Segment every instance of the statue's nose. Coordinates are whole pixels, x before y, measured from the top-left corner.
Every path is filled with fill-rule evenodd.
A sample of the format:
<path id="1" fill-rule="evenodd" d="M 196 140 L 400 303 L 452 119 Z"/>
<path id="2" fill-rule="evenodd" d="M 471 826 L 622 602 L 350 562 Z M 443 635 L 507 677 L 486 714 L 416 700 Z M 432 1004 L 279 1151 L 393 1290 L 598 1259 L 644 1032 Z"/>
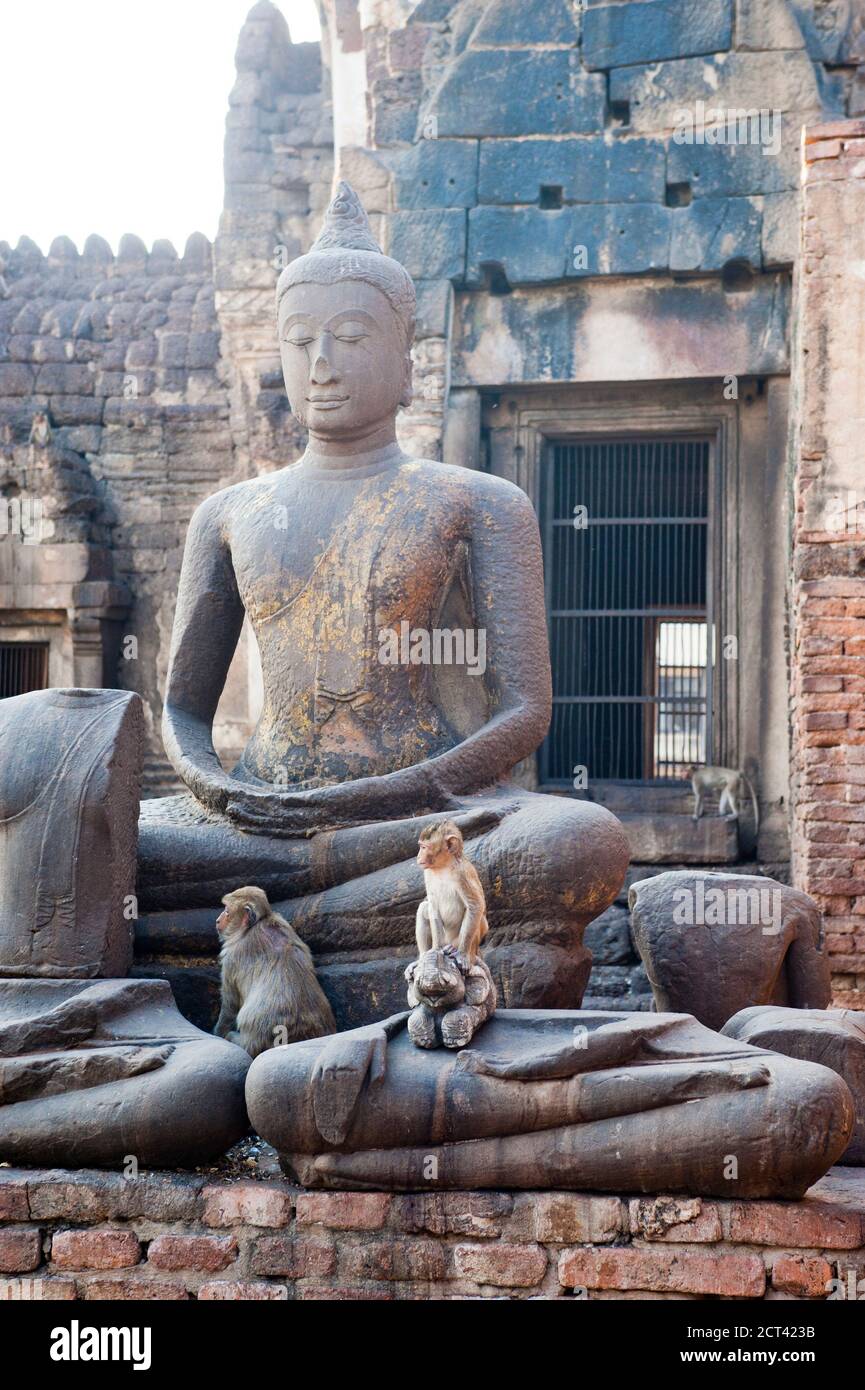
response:
<path id="1" fill-rule="evenodd" d="M 311 372 L 311 381 L 315 384 L 322 385 L 338 380 L 338 375 L 324 352 L 319 351 L 314 360 Z"/>

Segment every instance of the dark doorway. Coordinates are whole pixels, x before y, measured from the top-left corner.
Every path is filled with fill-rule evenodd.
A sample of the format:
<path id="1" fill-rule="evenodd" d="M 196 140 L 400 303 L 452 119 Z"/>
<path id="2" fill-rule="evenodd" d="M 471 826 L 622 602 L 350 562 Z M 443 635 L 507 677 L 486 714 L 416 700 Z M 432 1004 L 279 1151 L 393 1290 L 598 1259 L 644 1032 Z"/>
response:
<path id="1" fill-rule="evenodd" d="M 577 769 L 585 768 L 591 781 L 650 782 L 680 777 L 686 764 L 705 762 L 712 725 L 710 541 L 711 450 L 706 439 L 664 437 L 595 439 L 549 443 L 542 466 L 540 498 L 554 699 L 550 733 L 540 752 L 540 782 L 547 786 L 571 786 Z"/>

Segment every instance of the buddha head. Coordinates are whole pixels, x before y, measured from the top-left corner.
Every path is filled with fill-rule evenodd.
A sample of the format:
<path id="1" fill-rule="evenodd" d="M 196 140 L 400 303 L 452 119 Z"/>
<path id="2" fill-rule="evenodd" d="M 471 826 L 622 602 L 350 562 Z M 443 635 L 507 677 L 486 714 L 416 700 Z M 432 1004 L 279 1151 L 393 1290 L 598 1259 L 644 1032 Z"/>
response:
<path id="1" fill-rule="evenodd" d="M 290 263 L 281 274 L 277 286 L 277 321 L 283 373 L 291 411 L 312 436 L 324 440 L 360 440 L 394 421 L 398 409 L 411 403 L 411 351 L 415 319 L 415 290 L 406 269 L 379 249 L 357 194 L 347 183 L 341 181 L 325 216 L 323 229 L 309 252 Z"/>

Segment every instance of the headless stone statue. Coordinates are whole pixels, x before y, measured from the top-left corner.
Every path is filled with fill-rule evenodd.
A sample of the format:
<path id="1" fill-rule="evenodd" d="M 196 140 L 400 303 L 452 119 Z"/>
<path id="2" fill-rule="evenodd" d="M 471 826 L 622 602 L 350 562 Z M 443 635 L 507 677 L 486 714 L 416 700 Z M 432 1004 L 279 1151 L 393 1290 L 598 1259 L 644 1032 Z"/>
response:
<path id="1" fill-rule="evenodd" d="M 585 925 L 609 905 L 622 883 L 629 853 L 624 832 L 613 816 L 596 805 L 528 792 L 510 782 L 515 764 L 533 754 L 548 730 L 551 696 L 541 553 L 536 517 L 525 493 L 504 479 L 405 455 L 396 443 L 395 416 L 410 401 L 415 289 L 403 267 L 379 251 L 355 193 L 342 183 L 313 250 L 283 271 L 277 290 L 280 353 L 291 409 L 309 432 L 309 446 L 298 464 L 227 488 L 200 505 L 189 527 L 178 596 L 163 721 L 164 745 L 189 794 L 143 804 L 139 890 L 149 940 L 202 930 L 221 894 L 249 881 L 258 882 L 311 946 L 326 990 L 331 966 L 353 974 L 354 1019 L 381 1017 L 383 1000 L 401 1001 L 405 960 L 412 955 L 414 914 L 424 888 L 414 857 L 419 829 L 443 812 L 459 824 L 484 885 L 491 929 L 486 957 L 504 1005 L 579 1005 L 592 962 L 581 938 Z M 212 720 L 246 614 L 255 632 L 263 664 L 264 700 L 260 720 L 235 770 L 223 772 L 212 745 Z M 484 638 L 484 666 L 435 659 L 437 632 Z M 412 649 L 403 634 L 423 634 Z"/>
<path id="2" fill-rule="evenodd" d="M 622 1192 L 682 1191 L 705 1195 L 797 1198 L 836 1161 L 847 1145 L 853 1124 L 853 1103 L 845 1081 L 828 1069 L 723 1038 L 688 1016 L 507 1010 L 495 1012 L 462 1052 L 415 1047 L 403 1013 L 376 1025 L 268 1051 L 254 1060 L 247 1079 L 247 1101 L 254 1128 L 278 1149 L 287 1170 L 308 1187 L 412 1190 L 545 1187 Z"/>
<path id="3" fill-rule="evenodd" d="M 824 949 L 822 918 L 816 903 L 805 893 L 766 877 L 685 870 L 664 873 L 634 883 L 629 890 L 633 938 L 649 977 L 657 1011 L 688 1011 L 709 1027 L 719 1029 L 738 1011 L 756 1004 L 788 1004 L 800 1009 L 826 1008 L 831 998 L 829 963 Z"/>
<path id="4" fill-rule="evenodd" d="M 164 981 L 121 979 L 131 964 L 139 784 L 143 746 L 143 715 L 139 696 L 115 690 L 50 689 L 0 701 L 0 1161 L 27 1164 L 121 1164 L 134 1157 L 142 1166 L 199 1162 L 218 1154 L 243 1134 L 246 1127 L 243 1086 L 250 1058 L 240 1049 L 202 1033 L 180 1016 Z"/>

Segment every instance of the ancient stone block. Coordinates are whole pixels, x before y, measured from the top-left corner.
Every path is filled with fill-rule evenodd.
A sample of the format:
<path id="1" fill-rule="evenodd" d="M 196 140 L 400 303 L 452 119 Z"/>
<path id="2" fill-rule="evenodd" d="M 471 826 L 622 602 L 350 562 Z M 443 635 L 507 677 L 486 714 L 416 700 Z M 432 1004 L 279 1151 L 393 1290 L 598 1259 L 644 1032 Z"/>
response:
<path id="1" fill-rule="evenodd" d="M 583 15 L 582 53 L 584 62 L 589 69 L 603 69 L 725 51 L 731 47 L 733 0 L 643 0 L 642 4 L 594 4 Z"/>
<path id="2" fill-rule="evenodd" d="M 478 178 L 478 202 L 493 204 L 530 204 L 539 202 L 544 188 L 560 189 L 562 202 L 596 203 L 664 202 L 665 150 L 662 142 L 639 139 L 606 141 L 599 137 L 570 140 L 485 140 L 481 142 Z"/>
<path id="3" fill-rule="evenodd" d="M 536 1193 L 527 1198 L 517 1198 L 517 1208 L 527 1204 L 532 1210 L 534 1239 L 542 1243 L 584 1243 L 601 1244 L 615 1240 L 622 1230 L 624 1213 L 620 1199 L 615 1197 L 595 1197 L 572 1193 Z"/>
<path id="4" fill-rule="evenodd" d="M 633 1199 L 629 1204 L 629 1221 L 631 1234 L 646 1240 L 674 1243 L 712 1243 L 721 1240 L 723 1235 L 719 1209 L 715 1204 L 705 1203 L 701 1198 L 659 1197 Z"/>
<path id="5" fill-rule="evenodd" d="M 336 1268 L 336 1248 L 333 1242 L 303 1237 L 279 1236 L 258 1236 L 252 1250 L 250 1267 L 252 1272 L 259 1275 L 287 1277 L 293 1279 L 333 1274 Z"/>
<path id="6" fill-rule="evenodd" d="M 792 140 L 782 141 L 777 153 L 762 144 L 736 143 L 732 144 L 680 143 L 673 139 L 667 145 L 667 183 L 672 184 L 687 184 L 693 198 L 733 198 L 795 190 L 798 183 L 799 148 Z"/>
<path id="7" fill-rule="evenodd" d="M 141 1257 L 140 1243 L 131 1230 L 114 1229 L 98 1230 L 69 1230 L 56 1232 L 52 1238 L 51 1259 L 54 1268 L 72 1270 L 97 1269 L 101 1270 L 120 1268 L 136 1265 Z"/>
<path id="8" fill-rule="evenodd" d="M 331 1193 L 305 1193 L 298 1196 L 296 1215 L 298 1225 L 322 1225 L 334 1230 L 378 1230 L 384 1224 L 392 1199 L 388 1193 L 363 1193 L 335 1192 Z"/>
<path id="9" fill-rule="evenodd" d="M 184 1285 L 180 1282 L 155 1279 L 143 1273 L 130 1276 L 99 1278 L 79 1278 L 77 1282 L 78 1297 L 88 1301 L 186 1301 L 191 1297 Z"/>
<path id="10" fill-rule="evenodd" d="M 197 1295 L 198 1301 L 286 1301 L 288 1297 L 288 1289 L 282 1285 L 249 1281 L 209 1281 L 199 1288 Z"/>
<path id="11" fill-rule="evenodd" d="M 344 1276 L 363 1280 L 388 1281 L 438 1281 L 447 1278 L 445 1249 L 435 1241 L 380 1241 L 343 1246 L 341 1253 L 341 1271 Z"/>
<path id="12" fill-rule="evenodd" d="M 788 1255 L 781 1255 L 772 1263 L 771 1282 L 774 1289 L 800 1297 L 825 1298 L 831 1287 L 832 1268 L 825 1259 Z"/>
<path id="13" fill-rule="evenodd" d="M 579 7 L 568 4 L 568 0 L 545 0 L 542 8 L 527 4 L 522 0 L 493 0 L 484 10 L 482 17 L 472 36 L 472 43 L 480 45 L 526 46 L 534 44 L 573 44 L 579 40 Z"/>
<path id="14" fill-rule="evenodd" d="M 467 276 L 470 282 L 482 282 L 485 266 L 502 266 L 509 284 L 534 283 L 564 279 L 573 244 L 571 210 L 546 211 L 535 208 L 510 209 L 490 207 L 478 207 L 469 213 Z"/>
<path id="15" fill-rule="evenodd" d="M 674 862 L 699 864 L 730 863 L 739 858 L 737 824 L 733 817 L 705 816 L 696 822 L 686 816 L 657 814 L 653 815 L 623 814 L 621 819 L 630 843 L 632 860 L 637 863 Z"/>
<path id="16" fill-rule="evenodd" d="M 609 80 L 610 102 L 629 106 L 629 125 L 636 131 L 661 131 L 675 128 L 683 110 L 698 116 L 697 101 L 702 102 L 706 111 L 761 110 L 788 112 L 815 110 L 820 108 L 820 97 L 814 69 L 806 52 L 797 51 L 777 53 L 731 53 L 717 57 L 685 58 L 656 65 L 641 65 L 612 69 Z M 795 140 L 798 126 L 792 118 L 783 125 L 784 139 Z"/>
<path id="17" fill-rule="evenodd" d="M 700 1253 L 646 1248 L 634 1249 L 577 1250 L 563 1253 L 559 1260 L 559 1281 L 566 1287 L 582 1287 L 625 1291 L 637 1289 L 746 1298 L 760 1298 L 765 1290 L 766 1274 L 762 1259 L 754 1254 L 737 1254 Z"/>
<path id="18" fill-rule="evenodd" d="M 457 1273 L 480 1284 L 488 1284 L 500 1287 L 531 1287 L 538 1284 L 543 1279 L 547 1265 L 547 1253 L 540 1245 L 522 1244 L 471 1245 L 465 1244 L 456 1246 L 454 1253 L 454 1262 Z"/>
<path id="19" fill-rule="evenodd" d="M 41 1231 L 37 1228 L 25 1227 L 9 1227 L 0 1229 L 0 1271 L 7 1273 L 27 1272 L 36 1269 L 42 1261 Z"/>
<path id="20" fill-rule="evenodd" d="M 592 951 L 593 966 L 624 965 L 634 960 L 635 954 L 631 941 L 628 912 L 623 906 L 613 905 L 604 913 L 587 927 L 584 937 L 584 945 Z"/>
<path id="21" fill-rule="evenodd" d="M 150 1243 L 148 1250 L 148 1263 L 161 1270 L 172 1271 L 186 1270 L 206 1272 L 215 1272 L 223 1270 L 237 1258 L 238 1246 L 233 1237 L 217 1236 L 164 1234 L 157 1237 Z"/>
<path id="22" fill-rule="evenodd" d="M 757 270 L 761 265 L 761 212 L 756 200 L 741 198 L 702 198 L 692 202 L 690 206 L 674 210 L 671 224 L 670 269 L 676 271 L 698 271 L 719 270 L 732 261 L 744 261 Z"/>
<path id="23" fill-rule="evenodd" d="M 32 368 L 22 363 L 7 362 L 0 364 L 0 395 L 7 396 L 25 396 L 31 394 L 34 390 L 35 374 Z"/>
<path id="24" fill-rule="evenodd" d="M 283 1227 L 291 1220 L 292 1204 L 291 1193 L 279 1187 L 257 1182 L 232 1184 L 216 1184 L 205 1188 L 202 1195 L 205 1224 L 215 1227 L 224 1227 L 242 1224 L 270 1227 Z"/>
<path id="25" fill-rule="evenodd" d="M 417 304 L 416 311 L 416 339 L 421 340 L 428 337 L 449 337 L 453 303 L 453 286 L 447 278 L 438 280 L 422 280 L 416 283 Z"/>
<path id="26" fill-rule="evenodd" d="M 565 50 L 518 50 L 468 49 L 455 61 L 439 91 L 431 114 L 437 119 L 437 136 L 500 136 L 579 133 L 600 130 L 604 124 L 605 90 L 603 77 L 582 71 L 577 52 Z"/>
<path id="27" fill-rule="evenodd" d="M 855 1249 L 863 1244 L 863 1215 L 860 1211 L 818 1200 L 811 1199 L 794 1204 L 766 1202 L 736 1202 L 731 1206 L 729 1240 L 745 1244 L 821 1249 Z"/>
<path id="28" fill-rule="evenodd" d="M 438 211 L 395 212 L 389 219 L 390 255 L 403 263 L 410 274 L 429 278 L 454 279 L 463 276 L 465 264 L 465 211 L 455 208 Z"/>
<path id="29" fill-rule="evenodd" d="M 413 1194 L 394 1198 L 393 1207 L 395 1223 L 406 1232 L 425 1231 L 438 1236 L 454 1234 L 493 1239 L 500 1235 L 513 1206 L 513 1199 L 505 1194 L 477 1193 L 444 1193 Z"/>
<path id="30" fill-rule="evenodd" d="M 394 188 L 396 207 L 402 209 L 472 207 L 477 201 L 478 159 L 478 142 L 474 140 L 421 139 L 408 150 L 396 152 L 390 156 L 394 171 Z"/>

